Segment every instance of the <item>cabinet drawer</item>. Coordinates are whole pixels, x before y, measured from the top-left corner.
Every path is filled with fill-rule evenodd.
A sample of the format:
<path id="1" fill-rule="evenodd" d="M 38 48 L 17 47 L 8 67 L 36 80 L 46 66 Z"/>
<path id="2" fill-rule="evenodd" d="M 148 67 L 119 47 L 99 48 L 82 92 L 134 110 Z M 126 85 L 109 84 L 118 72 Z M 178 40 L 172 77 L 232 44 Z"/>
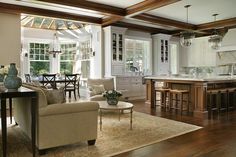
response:
<path id="1" fill-rule="evenodd" d="M 140 77 L 133 77 L 135 78 L 131 78 L 131 82 L 134 83 L 142 83 L 142 78 Z"/>
<path id="2" fill-rule="evenodd" d="M 118 85 L 123 84 L 127 84 L 127 86 L 130 82 L 130 78 L 124 77 L 117 77 L 116 80 L 116 84 Z"/>

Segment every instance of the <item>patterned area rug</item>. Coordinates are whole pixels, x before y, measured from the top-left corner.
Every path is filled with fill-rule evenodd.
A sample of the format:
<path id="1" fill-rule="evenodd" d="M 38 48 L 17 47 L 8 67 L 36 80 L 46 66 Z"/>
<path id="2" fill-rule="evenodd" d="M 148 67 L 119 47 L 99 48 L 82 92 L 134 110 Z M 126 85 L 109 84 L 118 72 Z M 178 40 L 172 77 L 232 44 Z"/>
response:
<path id="1" fill-rule="evenodd" d="M 166 119 L 145 114 L 137 112 L 133 112 L 133 130 L 130 130 L 130 123 L 129 118 L 130 114 L 123 114 L 119 122 L 118 114 L 114 113 L 106 113 L 103 118 L 103 126 L 101 132 L 98 125 L 98 137 L 95 146 L 88 146 L 87 142 L 83 142 L 71 145 L 50 149 L 41 157 L 99 157 L 110 156 L 136 149 L 145 146 L 173 137 L 187 133 L 196 130 L 200 129 L 201 127 L 184 123 Z M 32 155 L 29 150 L 31 146 L 29 141 L 25 136 L 18 126 L 10 125 L 8 128 L 8 157 L 31 157 Z"/>

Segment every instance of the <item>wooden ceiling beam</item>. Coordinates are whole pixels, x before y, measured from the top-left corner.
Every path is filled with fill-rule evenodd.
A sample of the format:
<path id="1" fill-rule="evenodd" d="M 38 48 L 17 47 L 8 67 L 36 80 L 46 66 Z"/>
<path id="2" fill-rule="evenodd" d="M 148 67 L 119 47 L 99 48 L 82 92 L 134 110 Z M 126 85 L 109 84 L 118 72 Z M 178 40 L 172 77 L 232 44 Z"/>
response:
<path id="1" fill-rule="evenodd" d="M 217 21 L 213 22 L 206 23 L 198 25 L 197 25 L 196 29 L 198 30 L 202 30 L 215 29 L 225 27 L 229 27 L 236 26 L 236 17 L 234 18 L 233 18 L 222 20 Z"/>
<path id="2" fill-rule="evenodd" d="M 172 32 L 170 31 L 158 28 L 151 27 L 140 25 L 134 24 L 123 22 L 117 22 L 112 25 L 115 26 L 116 26 L 128 28 L 134 30 L 136 30 L 146 32 L 153 34 L 160 33 L 169 34 Z"/>
<path id="3" fill-rule="evenodd" d="M 126 8 L 126 16 L 131 17 L 135 15 L 139 14 L 155 9 L 171 4 L 179 1 L 181 0 L 147 0 L 143 1 L 134 5 L 130 6 L 131 7 Z"/>
<path id="4" fill-rule="evenodd" d="M 116 18 L 112 16 L 107 18 L 104 20 L 103 21 L 102 26 L 104 27 L 121 20 L 126 17 L 132 17 L 138 14 L 141 14 L 148 11 L 162 7 L 179 1 L 181 0 L 145 0 L 142 2 L 138 3 L 126 8 L 125 11 L 126 12 L 125 16 L 117 17 Z"/>
<path id="5" fill-rule="evenodd" d="M 120 8 L 112 6 L 99 3 L 89 1 L 81 0 L 48 0 L 38 0 L 41 1 L 49 3 L 53 3 L 63 5 L 74 7 L 86 9 L 98 12 L 99 14 L 106 15 L 121 16 L 125 16 L 126 12 L 125 9 Z"/>
<path id="6" fill-rule="evenodd" d="M 149 22 L 149 23 L 156 24 L 164 26 L 168 26 L 180 29 L 187 30 L 192 30 L 196 28 L 196 26 L 195 25 L 182 22 L 169 19 L 165 18 L 152 15 L 148 14 L 140 14 L 142 15 L 137 15 L 132 18 L 136 19 Z"/>
<path id="7" fill-rule="evenodd" d="M 78 15 L 67 13 L 51 10 L 49 10 L 37 8 L 30 7 L 17 5 L 2 3 L 0 1 L 0 10 L 4 12 L 15 13 L 19 14 L 20 13 L 31 14 L 35 15 L 44 16 L 48 17 L 48 16 L 56 18 L 67 19 L 84 22 L 89 23 L 97 24 L 101 24 L 102 23 L 102 19 L 101 18 L 97 18 L 83 15 Z"/>

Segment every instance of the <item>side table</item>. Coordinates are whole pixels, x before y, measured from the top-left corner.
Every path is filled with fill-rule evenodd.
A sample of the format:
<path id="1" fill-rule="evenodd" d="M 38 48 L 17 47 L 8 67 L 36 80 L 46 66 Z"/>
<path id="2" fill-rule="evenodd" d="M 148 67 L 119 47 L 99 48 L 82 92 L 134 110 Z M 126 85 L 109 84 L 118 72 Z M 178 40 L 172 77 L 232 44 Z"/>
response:
<path id="1" fill-rule="evenodd" d="M 24 87 L 20 87 L 17 91 L 9 91 L 5 88 L 2 86 L 0 89 L 1 110 L 1 118 L 2 136 L 2 157 L 6 157 L 7 151 L 7 133 L 6 114 L 6 99 L 10 99 L 20 97 L 27 97 L 31 99 L 31 116 L 32 120 L 31 123 L 32 147 L 32 151 L 33 157 L 35 157 L 36 141 L 35 139 L 36 135 L 36 116 L 38 107 L 37 100 L 37 92 Z"/>

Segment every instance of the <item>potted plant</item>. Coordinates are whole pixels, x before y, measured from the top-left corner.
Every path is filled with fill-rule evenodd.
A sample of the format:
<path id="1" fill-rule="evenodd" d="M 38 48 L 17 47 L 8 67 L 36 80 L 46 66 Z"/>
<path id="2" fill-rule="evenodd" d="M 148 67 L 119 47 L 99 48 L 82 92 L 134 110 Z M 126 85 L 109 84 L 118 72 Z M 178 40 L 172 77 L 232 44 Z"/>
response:
<path id="1" fill-rule="evenodd" d="M 104 96 L 107 100 L 107 103 L 110 105 L 117 105 L 119 97 L 122 96 L 121 92 L 114 90 L 107 90 L 109 91 L 105 91 L 103 94 L 103 98 Z"/>

